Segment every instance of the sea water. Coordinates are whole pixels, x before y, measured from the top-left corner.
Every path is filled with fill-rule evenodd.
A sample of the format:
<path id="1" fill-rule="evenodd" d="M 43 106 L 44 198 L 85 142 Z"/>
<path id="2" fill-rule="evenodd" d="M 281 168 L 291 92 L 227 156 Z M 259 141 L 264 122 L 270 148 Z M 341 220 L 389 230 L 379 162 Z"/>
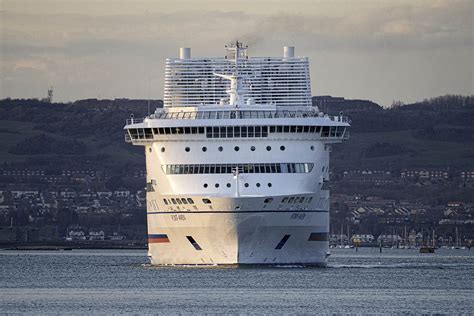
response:
<path id="1" fill-rule="evenodd" d="M 263 267 L 154 267 L 149 265 L 145 251 L 137 250 L 14 251 L 0 251 L 0 313 L 55 314 L 69 313 L 80 314 L 206 314 L 236 313 L 277 314 L 413 313 L 474 314 L 474 251 L 440 249 L 434 254 L 419 254 L 417 250 L 385 249 L 380 253 L 376 248 L 362 248 L 357 252 L 353 249 L 332 249 L 327 268 L 315 268 L 299 266 Z"/>

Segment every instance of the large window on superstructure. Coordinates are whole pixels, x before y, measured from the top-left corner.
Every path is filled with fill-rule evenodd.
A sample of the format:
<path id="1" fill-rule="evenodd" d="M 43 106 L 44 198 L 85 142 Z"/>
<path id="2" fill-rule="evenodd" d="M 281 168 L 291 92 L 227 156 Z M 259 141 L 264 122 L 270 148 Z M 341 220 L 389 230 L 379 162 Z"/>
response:
<path id="1" fill-rule="evenodd" d="M 130 138 L 135 140 L 142 139 L 152 139 L 156 136 L 165 135 L 182 135 L 202 134 L 206 135 L 206 138 L 263 138 L 267 137 L 271 134 L 289 133 L 292 134 L 316 134 L 322 137 L 342 137 L 345 133 L 346 126 L 301 126 L 297 125 L 273 126 L 263 126 L 257 125 L 255 126 L 218 126 L 196 127 L 192 127 L 152 128 L 138 129 L 134 128 L 128 129 Z"/>
<path id="2" fill-rule="evenodd" d="M 167 174 L 173 175 L 190 174 L 233 174 L 237 169 L 241 173 L 310 173 L 314 167 L 314 163 L 245 163 L 243 164 L 170 164 L 162 165 L 162 170 Z"/>

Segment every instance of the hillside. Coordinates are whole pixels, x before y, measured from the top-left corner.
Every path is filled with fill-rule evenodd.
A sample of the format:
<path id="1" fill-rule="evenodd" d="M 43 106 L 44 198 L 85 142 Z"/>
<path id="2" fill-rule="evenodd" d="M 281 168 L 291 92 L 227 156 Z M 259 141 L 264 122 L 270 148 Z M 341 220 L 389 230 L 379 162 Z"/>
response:
<path id="1" fill-rule="evenodd" d="M 331 115 L 342 112 L 352 118 L 351 140 L 333 147 L 332 166 L 335 170 L 369 168 L 396 170 L 412 167 L 441 167 L 457 170 L 474 168 L 474 97 L 446 96 L 407 105 L 399 105 L 390 109 L 384 109 L 373 102 L 362 100 L 349 100 L 326 96 L 313 98 L 313 104 Z M 50 104 L 36 100 L 15 100 L 5 99 L 0 101 L 0 162 L 4 167 L 39 168 L 52 171 L 64 168 L 81 168 L 104 169 L 118 175 L 125 171 L 144 167 L 142 148 L 125 144 L 122 130 L 125 121 L 133 112 L 136 117 L 143 117 L 147 111 L 147 101 L 122 99 L 110 100 L 87 99 L 65 104 L 59 103 Z M 151 109 L 162 106 L 161 100 L 152 100 Z"/>

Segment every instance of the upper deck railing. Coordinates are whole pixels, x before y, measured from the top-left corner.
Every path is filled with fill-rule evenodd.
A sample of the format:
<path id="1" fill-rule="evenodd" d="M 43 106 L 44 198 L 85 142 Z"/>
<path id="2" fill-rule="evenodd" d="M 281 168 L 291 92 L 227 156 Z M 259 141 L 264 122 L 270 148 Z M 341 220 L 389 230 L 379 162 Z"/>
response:
<path id="1" fill-rule="evenodd" d="M 263 119 L 286 118 L 316 118 L 314 117 L 328 118 L 332 121 L 338 122 L 351 123 L 350 117 L 344 116 L 331 116 L 325 115 L 320 112 L 312 111 L 291 111 L 287 110 L 279 111 L 261 111 L 255 110 L 247 111 L 232 110 L 234 111 L 205 111 L 173 112 L 164 112 L 152 114 L 148 117 L 151 119 Z M 131 118 L 126 121 L 126 125 L 142 123 L 145 118 Z"/>

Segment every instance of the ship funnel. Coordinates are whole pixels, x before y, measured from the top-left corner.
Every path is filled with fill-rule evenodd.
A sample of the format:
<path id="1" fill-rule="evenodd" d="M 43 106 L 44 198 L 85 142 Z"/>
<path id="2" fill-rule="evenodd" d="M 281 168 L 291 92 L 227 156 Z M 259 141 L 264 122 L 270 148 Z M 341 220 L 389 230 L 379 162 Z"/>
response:
<path id="1" fill-rule="evenodd" d="M 294 56 L 295 47 L 293 46 L 284 46 L 284 58 L 293 58 Z"/>
<path id="2" fill-rule="evenodd" d="M 180 49 L 180 59 L 190 59 L 191 57 L 191 48 L 183 47 L 181 48 Z"/>

